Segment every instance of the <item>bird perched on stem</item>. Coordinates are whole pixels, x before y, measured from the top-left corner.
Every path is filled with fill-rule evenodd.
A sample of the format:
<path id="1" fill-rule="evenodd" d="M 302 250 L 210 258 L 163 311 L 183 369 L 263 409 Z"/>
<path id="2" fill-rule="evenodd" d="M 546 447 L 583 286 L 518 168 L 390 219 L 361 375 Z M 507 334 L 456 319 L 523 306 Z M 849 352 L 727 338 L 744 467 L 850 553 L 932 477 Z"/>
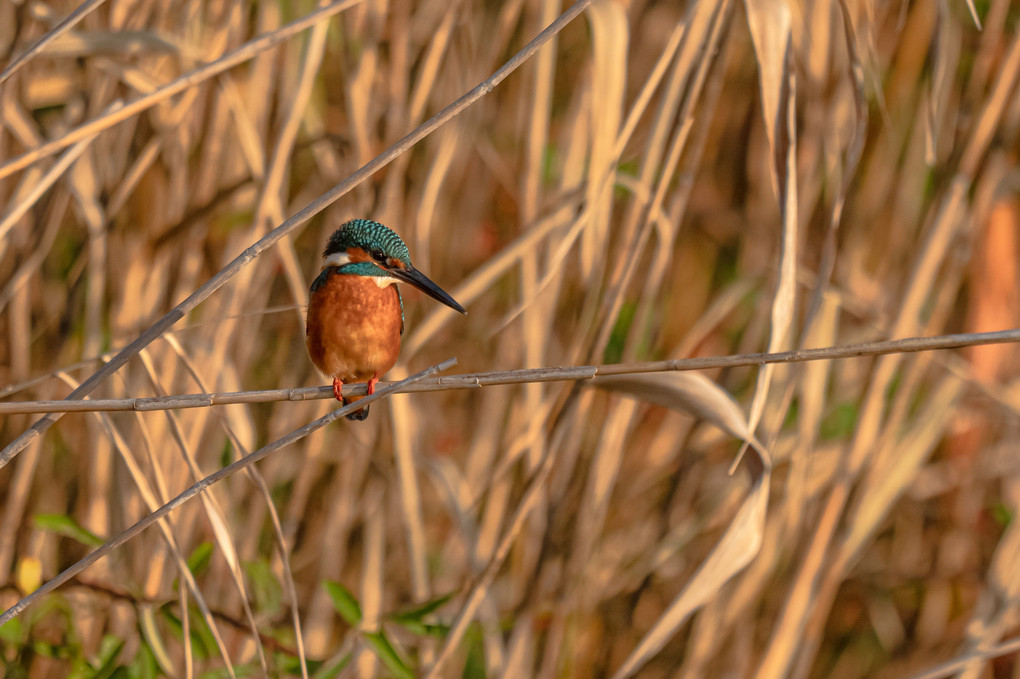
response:
<path id="1" fill-rule="evenodd" d="M 311 285 L 306 323 L 306 341 L 310 357 L 319 370 L 333 379 L 333 391 L 335 398 L 345 404 L 363 397 L 344 398 L 341 391 L 344 384 L 367 383 L 368 394 L 372 394 L 379 377 L 394 366 L 398 356 L 404 325 L 402 299 L 396 285 L 397 281 L 409 283 L 428 295 L 465 315 L 465 309 L 448 294 L 412 265 L 407 247 L 398 235 L 380 223 L 364 219 L 355 219 L 346 222 L 330 236 L 323 254 L 324 261 L 321 272 Z M 364 420 L 370 410 L 367 406 L 348 415 L 350 420 Z"/>

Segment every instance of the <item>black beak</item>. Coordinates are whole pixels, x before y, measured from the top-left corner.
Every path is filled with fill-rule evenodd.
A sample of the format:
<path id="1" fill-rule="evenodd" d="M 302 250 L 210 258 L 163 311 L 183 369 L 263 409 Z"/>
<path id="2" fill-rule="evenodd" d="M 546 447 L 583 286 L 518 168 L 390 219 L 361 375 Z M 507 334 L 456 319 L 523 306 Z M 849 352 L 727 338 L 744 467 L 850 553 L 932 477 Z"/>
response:
<path id="1" fill-rule="evenodd" d="M 426 276 L 412 266 L 409 265 L 403 269 L 395 267 L 386 271 L 392 275 L 402 281 L 409 283 L 434 299 L 463 314 L 467 313 L 465 309 L 448 294 Z"/>

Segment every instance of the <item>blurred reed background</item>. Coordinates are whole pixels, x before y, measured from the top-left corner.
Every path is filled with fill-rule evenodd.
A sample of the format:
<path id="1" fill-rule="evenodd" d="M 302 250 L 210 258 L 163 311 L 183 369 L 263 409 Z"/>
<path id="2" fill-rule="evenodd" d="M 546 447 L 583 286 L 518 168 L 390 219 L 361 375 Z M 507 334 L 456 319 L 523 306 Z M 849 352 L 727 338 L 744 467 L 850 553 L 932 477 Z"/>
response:
<path id="1" fill-rule="evenodd" d="M 670 374 L 629 383 L 630 398 L 583 383 L 544 383 L 398 396 L 375 406 L 366 423 L 337 422 L 189 503 L 0 629 L 0 666 L 7 677 L 284 676 L 332 676 L 594 677 L 905 677 L 1020 635 L 1020 474 L 1016 348 L 999 347 L 780 366 L 768 378 L 752 367 L 708 372 L 709 384 Z M 471 311 L 464 318 L 405 288 L 408 333 L 393 380 L 456 355 L 460 372 L 682 358 L 1018 326 L 1020 10 L 1009 2 L 665 2 L 598 0 L 496 89 L 263 254 L 91 394 L 100 398 L 323 385 L 305 353 L 303 307 L 327 235 L 348 217 L 372 217 L 402 234 L 419 266 Z M 112 0 L 91 11 L 0 85 L 0 394 L 7 400 L 59 399 L 252 243 L 492 73 L 566 8 L 544 0 L 359 2 L 225 71 L 71 141 L 69 133 L 316 9 L 315 3 Z M 140 413 L 68 414 L 0 470 L 0 603 L 3 609 L 200 478 L 336 407 L 325 400 Z M 763 397 L 758 435 L 771 453 L 772 474 L 727 473 L 742 443 L 704 418 L 728 392 L 746 414 Z M 7 65 L 76 8 L 73 1 L 0 3 L 0 45 Z M 965 677 L 1020 677 L 1015 648 L 957 669 Z M 38 416 L 0 418 L 0 443 L 12 443 Z M 45 155 L 17 159 L 51 140 L 67 140 Z M 705 582 L 721 565 L 737 571 L 729 582 Z M 769 496 L 763 524 L 746 503 Z M 735 534 L 742 561 L 716 546 Z M 786 6 L 793 49 L 784 56 Z"/>

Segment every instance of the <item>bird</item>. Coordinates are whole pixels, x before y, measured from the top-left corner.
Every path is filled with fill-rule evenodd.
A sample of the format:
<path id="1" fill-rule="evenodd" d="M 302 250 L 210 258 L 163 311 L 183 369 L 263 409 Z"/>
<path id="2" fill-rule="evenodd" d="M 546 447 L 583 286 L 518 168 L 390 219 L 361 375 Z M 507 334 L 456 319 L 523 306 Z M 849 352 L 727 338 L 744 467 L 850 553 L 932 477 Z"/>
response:
<path id="1" fill-rule="evenodd" d="M 463 314 L 467 311 L 446 292 L 412 265 L 408 248 L 396 233 L 382 224 L 368 219 L 352 219 L 342 224 L 329 238 L 322 254 L 323 259 L 321 271 L 310 286 L 306 322 L 306 342 L 309 356 L 319 371 L 333 379 L 333 396 L 344 405 L 364 397 L 345 398 L 342 394 L 343 384 L 366 383 L 368 395 L 373 394 L 379 377 L 392 368 L 398 358 L 404 326 L 403 301 L 396 282 L 409 283 L 434 299 Z M 369 406 L 346 415 L 349 420 L 361 421 L 367 417 Z"/>

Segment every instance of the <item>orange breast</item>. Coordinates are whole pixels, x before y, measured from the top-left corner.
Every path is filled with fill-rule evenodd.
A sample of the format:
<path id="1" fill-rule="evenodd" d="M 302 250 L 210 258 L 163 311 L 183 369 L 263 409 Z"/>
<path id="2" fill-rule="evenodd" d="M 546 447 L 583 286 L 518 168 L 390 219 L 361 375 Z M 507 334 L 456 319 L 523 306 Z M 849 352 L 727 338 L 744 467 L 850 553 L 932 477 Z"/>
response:
<path id="1" fill-rule="evenodd" d="M 381 376 L 394 365 L 399 353 L 402 321 L 400 303 L 395 284 L 381 288 L 369 277 L 341 274 L 334 271 L 311 294 L 307 313 L 306 338 L 309 354 L 318 369 L 328 376 L 346 382 L 366 382 L 377 374 Z"/>

